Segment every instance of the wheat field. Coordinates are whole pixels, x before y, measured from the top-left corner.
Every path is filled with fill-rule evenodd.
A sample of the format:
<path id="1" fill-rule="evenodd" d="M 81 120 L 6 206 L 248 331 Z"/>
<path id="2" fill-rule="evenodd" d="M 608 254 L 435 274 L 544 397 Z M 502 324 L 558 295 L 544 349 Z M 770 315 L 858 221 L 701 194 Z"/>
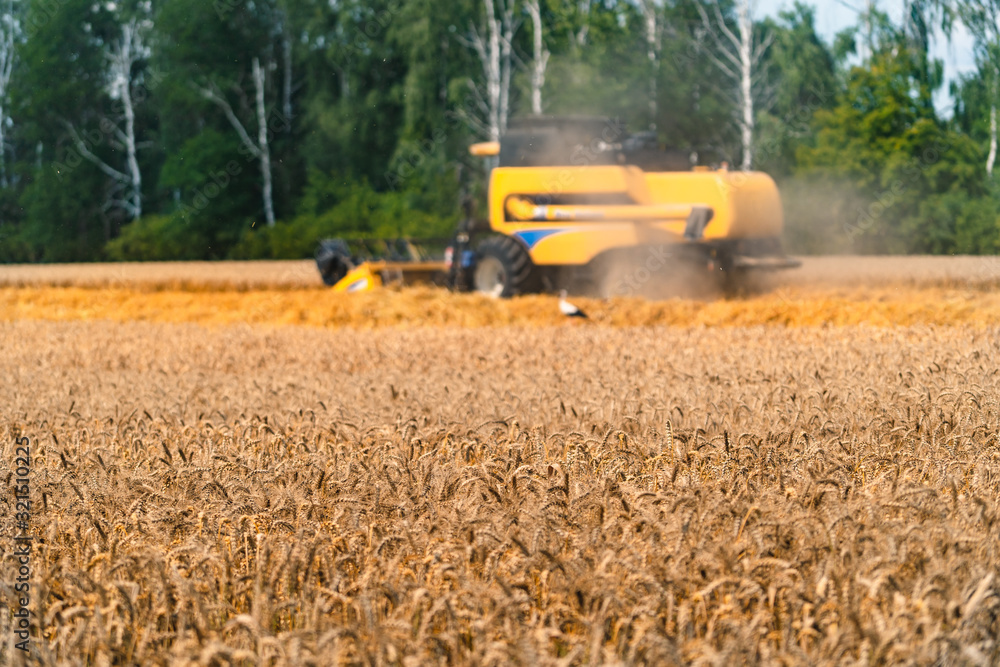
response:
<path id="1" fill-rule="evenodd" d="M 0 465 L 10 506 L 15 435 L 33 441 L 33 654 L 27 662 L 13 647 L 10 614 L 0 614 L 0 663 L 59 665 L 330 665 L 996 664 L 1000 659 L 1000 503 L 1000 331 L 988 285 L 935 278 L 927 283 L 786 287 L 747 298 L 704 302 L 588 301 L 590 322 L 552 320 L 551 296 L 497 302 L 430 290 L 387 291 L 344 302 L 311 288 L 148 289 L 135 286 L 9 286 L 0 292 Z M 10 540 L 2 540 L 3 606 L 12 607 Z M 144 311 L 139 295 L 189 299 Z M 14 535 L 13 509 L 7 509 L 4 534 Z"/>
<path id="2" fill-rule="evenodd" d="M 147 291 L 171 289 L 199 290 L 229 290 L 322 288 L 322 283 L 313 260 L 294 261 L 141 262 L 65 264 L 0 265 L 0 287 L 46 286 L 104 288 L 135 288 Z M 890 285 L 931 286 L 1000 286 L 1000 257 L 986 256 L 908 256 L 820 256 L 803 258 L 804 265 L 778 279 L 778 284 L 821 287 L 844 286 L 878 287 Z"/>

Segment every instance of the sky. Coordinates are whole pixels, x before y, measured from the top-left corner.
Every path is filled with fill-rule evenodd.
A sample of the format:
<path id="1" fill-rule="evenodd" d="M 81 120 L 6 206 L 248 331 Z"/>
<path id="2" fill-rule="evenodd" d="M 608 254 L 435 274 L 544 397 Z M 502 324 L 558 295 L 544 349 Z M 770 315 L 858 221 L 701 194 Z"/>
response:
<path id="1" fill-rule="evenodd" d="M 948 91 L 948 83 L 961 74 L 975 70 L 972 39 L 962 25 L 958 25 L 953 32 L 950 42 L 941 35 L 937 35 L 933 45 L 934 56 L 942 60 L 945 67 L 946 84 L 935 96 L 935 105 L 940 113 L 950 117 L 953 104 Z M 824 0 L 819 2 L 812 0 L 805 0 L 804 4 L 816 7 L 816 24 L 818 32 L 829 44 L 839 31 L 857 23 L 858 13 L 845 5 L 861 8 L 865 4 L 865 0 Z M 773 16 L 785 9 L 791 9 L 794 0 L 757 0 L 756 9 L 757 16 Z M 882 0 L 877 3 L 880 9 L 886 12 L 896 20 L 900 19 L 902 12 L 902 0 Z"/>

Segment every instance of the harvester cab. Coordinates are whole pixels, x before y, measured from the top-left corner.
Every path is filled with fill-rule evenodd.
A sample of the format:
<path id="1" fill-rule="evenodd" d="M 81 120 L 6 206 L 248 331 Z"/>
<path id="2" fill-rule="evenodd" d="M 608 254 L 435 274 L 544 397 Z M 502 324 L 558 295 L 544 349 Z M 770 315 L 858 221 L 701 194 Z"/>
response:
<path id="1" fill-rule="evenodd" d="M 586 290 L 608 296 L 641 293 L 643 286 L 681 266 L 701 268 L 705 279 L 734 285 L 746 272 L 792 268 L 800 264 L 783 254 L 780 239 L 783 223 L 781 200 L 773 180 L 764 173 L 693 167 L 694 156 L 675 150 L 661 150 L 653 132 L 628 134 L 620 121 L 603 118 L 536 117 L 512 120 L 502 141 L 472 145 L 470 153 L 492 160 L 485 219 L 463 219 L 449 245 L 436 255 L 413 242 L 402 242 L 410 253 L 394 261 L 373 255 L 354 255 L 347 241 L 323 241 L 316 260 L 325 280 L 341 290 L 367 289 L 395 280 L 440 282 L 459 290 L 473 290 L 501 297 L 567 288 Z"/>

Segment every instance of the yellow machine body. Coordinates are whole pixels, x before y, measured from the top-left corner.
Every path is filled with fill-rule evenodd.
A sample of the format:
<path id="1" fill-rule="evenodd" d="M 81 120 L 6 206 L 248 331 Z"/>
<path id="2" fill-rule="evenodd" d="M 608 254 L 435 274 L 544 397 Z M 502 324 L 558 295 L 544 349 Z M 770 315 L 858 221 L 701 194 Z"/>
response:
<path id="1" fill-rule="evenodd" d="M 347 272 L 333 287 L 334 292 L 356 292 L 371 291 L 384 285 L 399 284 L 432 284 L 436 282 L 436 276 L 446 272 L 448 267 L 445 262 L 430 261 L 414 262 L 393 262 L 377 260 L 364 262 Z"/>
<path id="2" fill-rule="evenodd" d="M 359 291 L 394 282 L 439 282 L 460 290 L 469 289 L 505 297 L 578 285 L 611 294 L 622 272 L 645 261 L 653 249 L 671 258 L 664 272 L 679 264 L 706 268 L 705 276 L 717 276 L 732 286 L 745 272 L 789 269 L 801 264 L 782 252 L 783 208 L 776 184 L 767 174 L 692 166 L 698 156 L 660 146 L 654 131 L 630 134 L 614 119 L 575 117 L 537 117 L 512 121 L 501 141 L 476 144 L 469 149 L 472 154 L 493 160 L 485 211 L 475 215 L 469 206 L 442 258 L 432 258 L 404 239 L 405 253 L 349 253 L 345 240 L 325 240 L 316 260 L 325 281 L 341 291 Z"/>
<path id="3" fill-rule="evenodd" d="M 350 271 L 332 287 L 334 292 L 345 292 L 350 293 L 370 291 L 382 286 L 383 282 L 377 267 L 378 262 L 365 262 Z"/>
<path id="4" fill-rule="evenodd" d="M 533 263 L 540 266 L 584 265 L 606 251 L 650 244 L 725 241 L 774 238 L 780 236 L 784 222 L 780 196 L 773 180 L 765 173 L 724 171 L 646 172 L 634 166 L 512 167 L 494 169 L 490 179 L 489 218 L 492 231 L 519 239 L 528 250 Z M 690 213 L 697 207 L 711 210 L 711 219 L 695 238 L 686 235 Z M 592 204 L 608 200 L 611 204 Z"/>

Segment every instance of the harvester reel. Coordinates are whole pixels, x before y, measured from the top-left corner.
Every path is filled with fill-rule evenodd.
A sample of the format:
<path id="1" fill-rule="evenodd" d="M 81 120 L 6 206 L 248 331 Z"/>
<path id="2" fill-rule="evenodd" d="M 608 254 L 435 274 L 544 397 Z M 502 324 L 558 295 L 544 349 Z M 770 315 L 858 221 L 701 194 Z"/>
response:
<path id="1" fill-rule="evenodd" d="M 344 239 L 327 239 L 321 241 L 315 255 L 315 260 L 324 283 L 329 286 L 335 285 L 355 267 L 350 248 Z"/>
<path id="2" fill-rule="evenodd" d="M 473 271 L 473 287 L 475 291 L 497 297 L 506 298 L 528 292 L 534 291 L 535 273 L 530 257 L 524 247 L 510 237 L 491 237 L 482 243 L 477 251 L 478 258 Z"/>

